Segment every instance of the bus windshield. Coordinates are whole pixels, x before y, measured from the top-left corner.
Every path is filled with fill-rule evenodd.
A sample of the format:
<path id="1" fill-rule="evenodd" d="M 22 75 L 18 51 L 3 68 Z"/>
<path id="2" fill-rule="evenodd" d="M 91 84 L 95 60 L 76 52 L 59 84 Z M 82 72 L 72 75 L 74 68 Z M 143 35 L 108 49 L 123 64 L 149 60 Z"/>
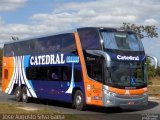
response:
<path id="1" fill-rule="evenodd" d="M 131 32 L 130 33 L 128 32 L 117 32 L 105 31 L 101 31 L 102 38 L 104 42 L 104 47 L 107 49 L 124 50 L 122 51 L 144 51 L 143 46 L 140 40 L 138 39 L 137 38 L 135 34 Z"/>
<path id="2" fill-rule="evenodd" d="M 135 62 L 129 62 L 113 61 L 111 66 L 110 75 L 110 80 L 108 84 L 110 84 L 112 86 L 120 88 L 133 87 L 138 88 L 146 86 L 147 82 L 144 73 L 145 75 L 144 70 L 144 65 L 141 64 L 143 63 Z"/>

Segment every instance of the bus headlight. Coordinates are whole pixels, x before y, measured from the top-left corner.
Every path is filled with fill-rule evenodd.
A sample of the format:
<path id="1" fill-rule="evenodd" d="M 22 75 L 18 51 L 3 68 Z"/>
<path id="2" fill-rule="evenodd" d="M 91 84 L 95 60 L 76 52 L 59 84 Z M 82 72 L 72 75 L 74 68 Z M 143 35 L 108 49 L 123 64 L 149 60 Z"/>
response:
<path id="1" fill-rule="evenodd" d="M 107 90 L 104 90 L 104 94 L 111 96 L 113 96 L 113 97 L 117 95 L 116 93 L 111 92 Z"/>
<path id="2" fill-rule="evenodd" d="M 115 95 L 116 97 L 116 93 L 110 92 L 110 95 L 114 97 Z"/>

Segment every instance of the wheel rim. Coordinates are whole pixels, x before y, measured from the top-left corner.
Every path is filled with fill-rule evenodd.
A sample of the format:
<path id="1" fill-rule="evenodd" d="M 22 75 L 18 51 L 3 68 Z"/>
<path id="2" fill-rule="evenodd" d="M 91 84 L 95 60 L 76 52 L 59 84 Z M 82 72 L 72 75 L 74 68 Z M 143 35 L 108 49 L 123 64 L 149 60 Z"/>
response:
<path id="1" fill-rule="evenodd" d="M 79 105 L 80 105 L 82 101 L 82 98 L 79 94 L 76 98 L 76 104 Z"/>
<path id="2" fill-rule="evenodd" d="M 24 101 L 25 99 L 26 101 L 27 96 L 26 92 L 25 94 L 24 92 L 22 96 Z"/>
<path id="3" fill-rule="evenodd" d="M 18 91 L 17 89 L 16 96 L 17 97 L 19 97 L 20 93 L 19 89 Z"/>

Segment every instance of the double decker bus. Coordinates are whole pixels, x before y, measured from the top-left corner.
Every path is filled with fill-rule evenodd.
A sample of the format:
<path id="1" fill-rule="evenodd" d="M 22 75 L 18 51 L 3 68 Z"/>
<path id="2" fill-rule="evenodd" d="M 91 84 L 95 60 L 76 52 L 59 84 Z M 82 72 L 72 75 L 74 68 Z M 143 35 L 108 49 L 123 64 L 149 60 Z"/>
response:
<path id="1" fill-rule="evenodd" d="M 2 91 L 8 94 L 15 94 L 16 101 L 28 102 L 32 98 L 38 98 L 62 101 L 65 102 L 72 103 L 72 106 L 79 110 L 84 110 L 87 105 L 93 105 L 107 107 L 136 106 L 147 105 L 148 100 L 147 89 L 147 80 L 146 57 L 143 46 L 141 42 L 133 31 L 117 29 L 115 28 L 88 27 L 84 28 L 80 28 L 71 31 L 24 40 L 20 40 L 4 44 L 3 66 L 2 73 Z"/>

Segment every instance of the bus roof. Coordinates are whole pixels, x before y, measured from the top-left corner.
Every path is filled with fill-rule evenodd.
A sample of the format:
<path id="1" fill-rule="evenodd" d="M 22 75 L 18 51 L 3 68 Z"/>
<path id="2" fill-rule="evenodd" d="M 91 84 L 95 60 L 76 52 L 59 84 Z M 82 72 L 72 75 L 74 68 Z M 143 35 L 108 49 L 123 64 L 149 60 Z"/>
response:
<path id="1" fill-rule="evenodd" d="M 77 32 L 78 29 L 89 29 L 89 28 L 93 29 L 104 30 L 119 31 L 129 32 L 133 32 L 133 31 L 125 29 L 118 28 L 108 27 L 80 27 L 82 28 L 77 28 L 73 29 L 60 32 L 56 32 L 47 34 L 37 35 L 39 36 L 30 37 L 26 38 L 13 41 L 11 41 L 4 43 L 4 45 L 7 44 L 19 42 L 24 41 L 36 39 L 46 37 L 57 35 L 68 33 L 72 33 Z"/>

